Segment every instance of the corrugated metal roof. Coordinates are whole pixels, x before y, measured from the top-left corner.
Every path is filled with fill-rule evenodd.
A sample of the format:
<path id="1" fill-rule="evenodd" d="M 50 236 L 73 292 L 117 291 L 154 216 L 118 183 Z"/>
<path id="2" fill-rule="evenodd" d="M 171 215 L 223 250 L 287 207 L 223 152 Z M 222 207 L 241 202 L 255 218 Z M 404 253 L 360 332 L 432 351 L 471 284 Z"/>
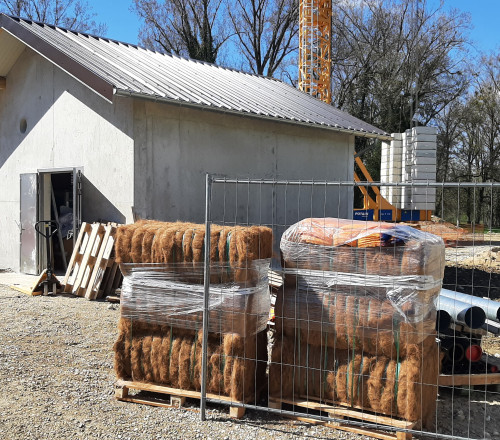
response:
<path id="1" fill-rule="evenodd" d="M 112 100 L 112 93 L 130 95 L 191 105 L 217 110 L 273 119 L 348 132 L 361 136 L 385 138 L 389 135 L 383 131 L 348 114 L 322 102 L 280 81 L 181 57 L 155 52 L 132 45 L 76 32 L 36 22 L 0 15 L 0 26 L 18 38 L 26 44 L 108 99 Z"/>

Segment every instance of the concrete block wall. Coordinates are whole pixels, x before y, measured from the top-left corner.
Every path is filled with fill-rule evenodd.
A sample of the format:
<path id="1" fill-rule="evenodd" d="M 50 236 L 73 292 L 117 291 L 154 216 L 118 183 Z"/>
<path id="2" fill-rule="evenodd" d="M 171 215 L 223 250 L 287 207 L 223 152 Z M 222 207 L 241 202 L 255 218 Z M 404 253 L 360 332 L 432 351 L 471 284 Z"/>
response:
<path id="1" fill-rule="evenodd" d="M 381 187 L 381 193 L 391 204 L 400 209 L 423 210 L 435 210 L 436 188 L 420 187 L 412 186 L 412 183 L 421 183 L 436 182 L 436 161 L 437 129 L 433 127 L 416 127 L 403 133 L 393 133 L 391 143 L 382 143 L 381 182 L 402 183 L 408 182 L 408 186 L 386 187 Z"/>
<path id="2" fill-rule="evenodd" d="M 403 138 L 402 134 L 395 133 L 391 142 L 382 144 L 381 177 L 381 182 L 401 182 L 402 176 L 402 158 Z M 382 195 L 392 204 L 396 206 L 400 203 L 401 193 L 401 188 L 399 187 L 382 186 L 380 190 Z"/>

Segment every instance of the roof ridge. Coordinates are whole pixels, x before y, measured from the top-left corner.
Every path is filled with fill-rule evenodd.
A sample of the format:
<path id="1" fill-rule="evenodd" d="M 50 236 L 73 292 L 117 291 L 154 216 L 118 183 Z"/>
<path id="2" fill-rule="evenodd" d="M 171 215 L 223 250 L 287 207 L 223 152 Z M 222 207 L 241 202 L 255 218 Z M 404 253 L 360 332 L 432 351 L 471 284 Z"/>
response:
<path id="1" fill-rule="evenodd" d="M 84 36 L 112 42 L 121 44 L 132 47 L 139 48 L 143 48 L 140 46 L 132 43 L 128 43 L 123 41 L 110 38 L 90 33 L 75 30 L 67 28 L 57 25 L 43 22 L 23 17 L 20 17 L 2 13 L 0 15 L 5 15 L 10 18 L 16 21 L 20 22 L 21 20 L 25 22 L 38 25 L 42 27 L 46 26 L 55 29 L 59 29 L 63 31 L 81 35 Z"/>
<path id="2" fill-rule="evenodd" d="M 217 64 L 180 55 L 174 52 L 169 53 L 151 49 L 140 45 L 126 42 L 107 37 L 89 33 L 66 28 L 58 25 L 43 22 L 27 18 L 0 13 L 7 16 L 16 21 L 24 21 L 28 23 L 35 24 L 43 27 L 47 26 L 53 29 L 57 29 L 75 34 L 93 38 L 107 42 L 112 42 L 118 44 L 122 44 L 129 47 L 140 49 L 160 55 L 164 56 L 168 56 L 190 62 L 212 66 L 217 68 L 239 73 L 246 75 L 262 78 L 279 82 L 286 83 L 280 79 L 250 72 L 245 71 L 243 70 Z"/>

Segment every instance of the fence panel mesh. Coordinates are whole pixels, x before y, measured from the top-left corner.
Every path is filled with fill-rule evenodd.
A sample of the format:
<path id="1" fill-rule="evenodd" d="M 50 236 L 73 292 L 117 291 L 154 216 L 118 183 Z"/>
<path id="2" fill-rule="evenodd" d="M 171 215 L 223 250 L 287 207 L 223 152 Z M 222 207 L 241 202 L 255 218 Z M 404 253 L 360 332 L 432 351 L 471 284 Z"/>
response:
<path id="1" fill-rule="evenodd" d="M 212 298 L 224 287 L 207 265 L 205 291 L 210 297 L 205 311 L 207 344 L 205 373 L 207 400 L 242 407 L 308 419 L 333 427 L 380 437 L 384 435 L 464 439 L 499 438 L 500 396 L 498 392 L 500 358 L 500 326 L 494 303 L 477 304 L 478 297 L 494 301 L 499 298 L 500 234 L 497 201 L 500 186 L 495 184 L 454 183 L 414 185 L 421 199 L 428 193 L 436 208 L 428 221 L 391 223 L 345 220 L 353 217 L 352 207 L 359 184 L 348 182 L 310 182 L 271 180 L 242 180 L 208 176 L 207 184 L 207 228 L 210 232 L 211 250 L 227 248 L 229 266 L 234 267 L 239 289 L 254 289 L 258 279 L 250 274 L 255 260 L 268 258 L 271 313 L 268 328 L 256 327 L 265 304 L 244 310 L 241 318 L 245 323 L 222 333 L 213 333 L 213 319 L 223 319 L 223 303 L 211 305 Z M 242 241 L 232 243 L 222 231 L 236 226 L 253 229 Z M 261 227 L 271 228 L 273 235 L 272 245 L 262 243 Z M 249 301 L 267 301 L 266 297 L 253 298 L 250 294 Z M 363 184 L 394 187 L 399 184 Z M 259 255 L 271 246 L 273 252 Z"/>

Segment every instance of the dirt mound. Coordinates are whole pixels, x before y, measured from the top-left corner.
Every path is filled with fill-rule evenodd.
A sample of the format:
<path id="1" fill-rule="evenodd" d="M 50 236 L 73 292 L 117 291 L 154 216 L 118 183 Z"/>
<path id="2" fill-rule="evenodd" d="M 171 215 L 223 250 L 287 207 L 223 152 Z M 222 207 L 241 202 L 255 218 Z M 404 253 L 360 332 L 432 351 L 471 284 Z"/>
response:
<path id="1" fill-rule="evenodd" d="M 470 268 L 478 268 L 487 272 L 500 272 L 500 247 L 493 247 L 493 248 L 471 256 L 464 259 L 459 262 L 459 267 Z"/>

